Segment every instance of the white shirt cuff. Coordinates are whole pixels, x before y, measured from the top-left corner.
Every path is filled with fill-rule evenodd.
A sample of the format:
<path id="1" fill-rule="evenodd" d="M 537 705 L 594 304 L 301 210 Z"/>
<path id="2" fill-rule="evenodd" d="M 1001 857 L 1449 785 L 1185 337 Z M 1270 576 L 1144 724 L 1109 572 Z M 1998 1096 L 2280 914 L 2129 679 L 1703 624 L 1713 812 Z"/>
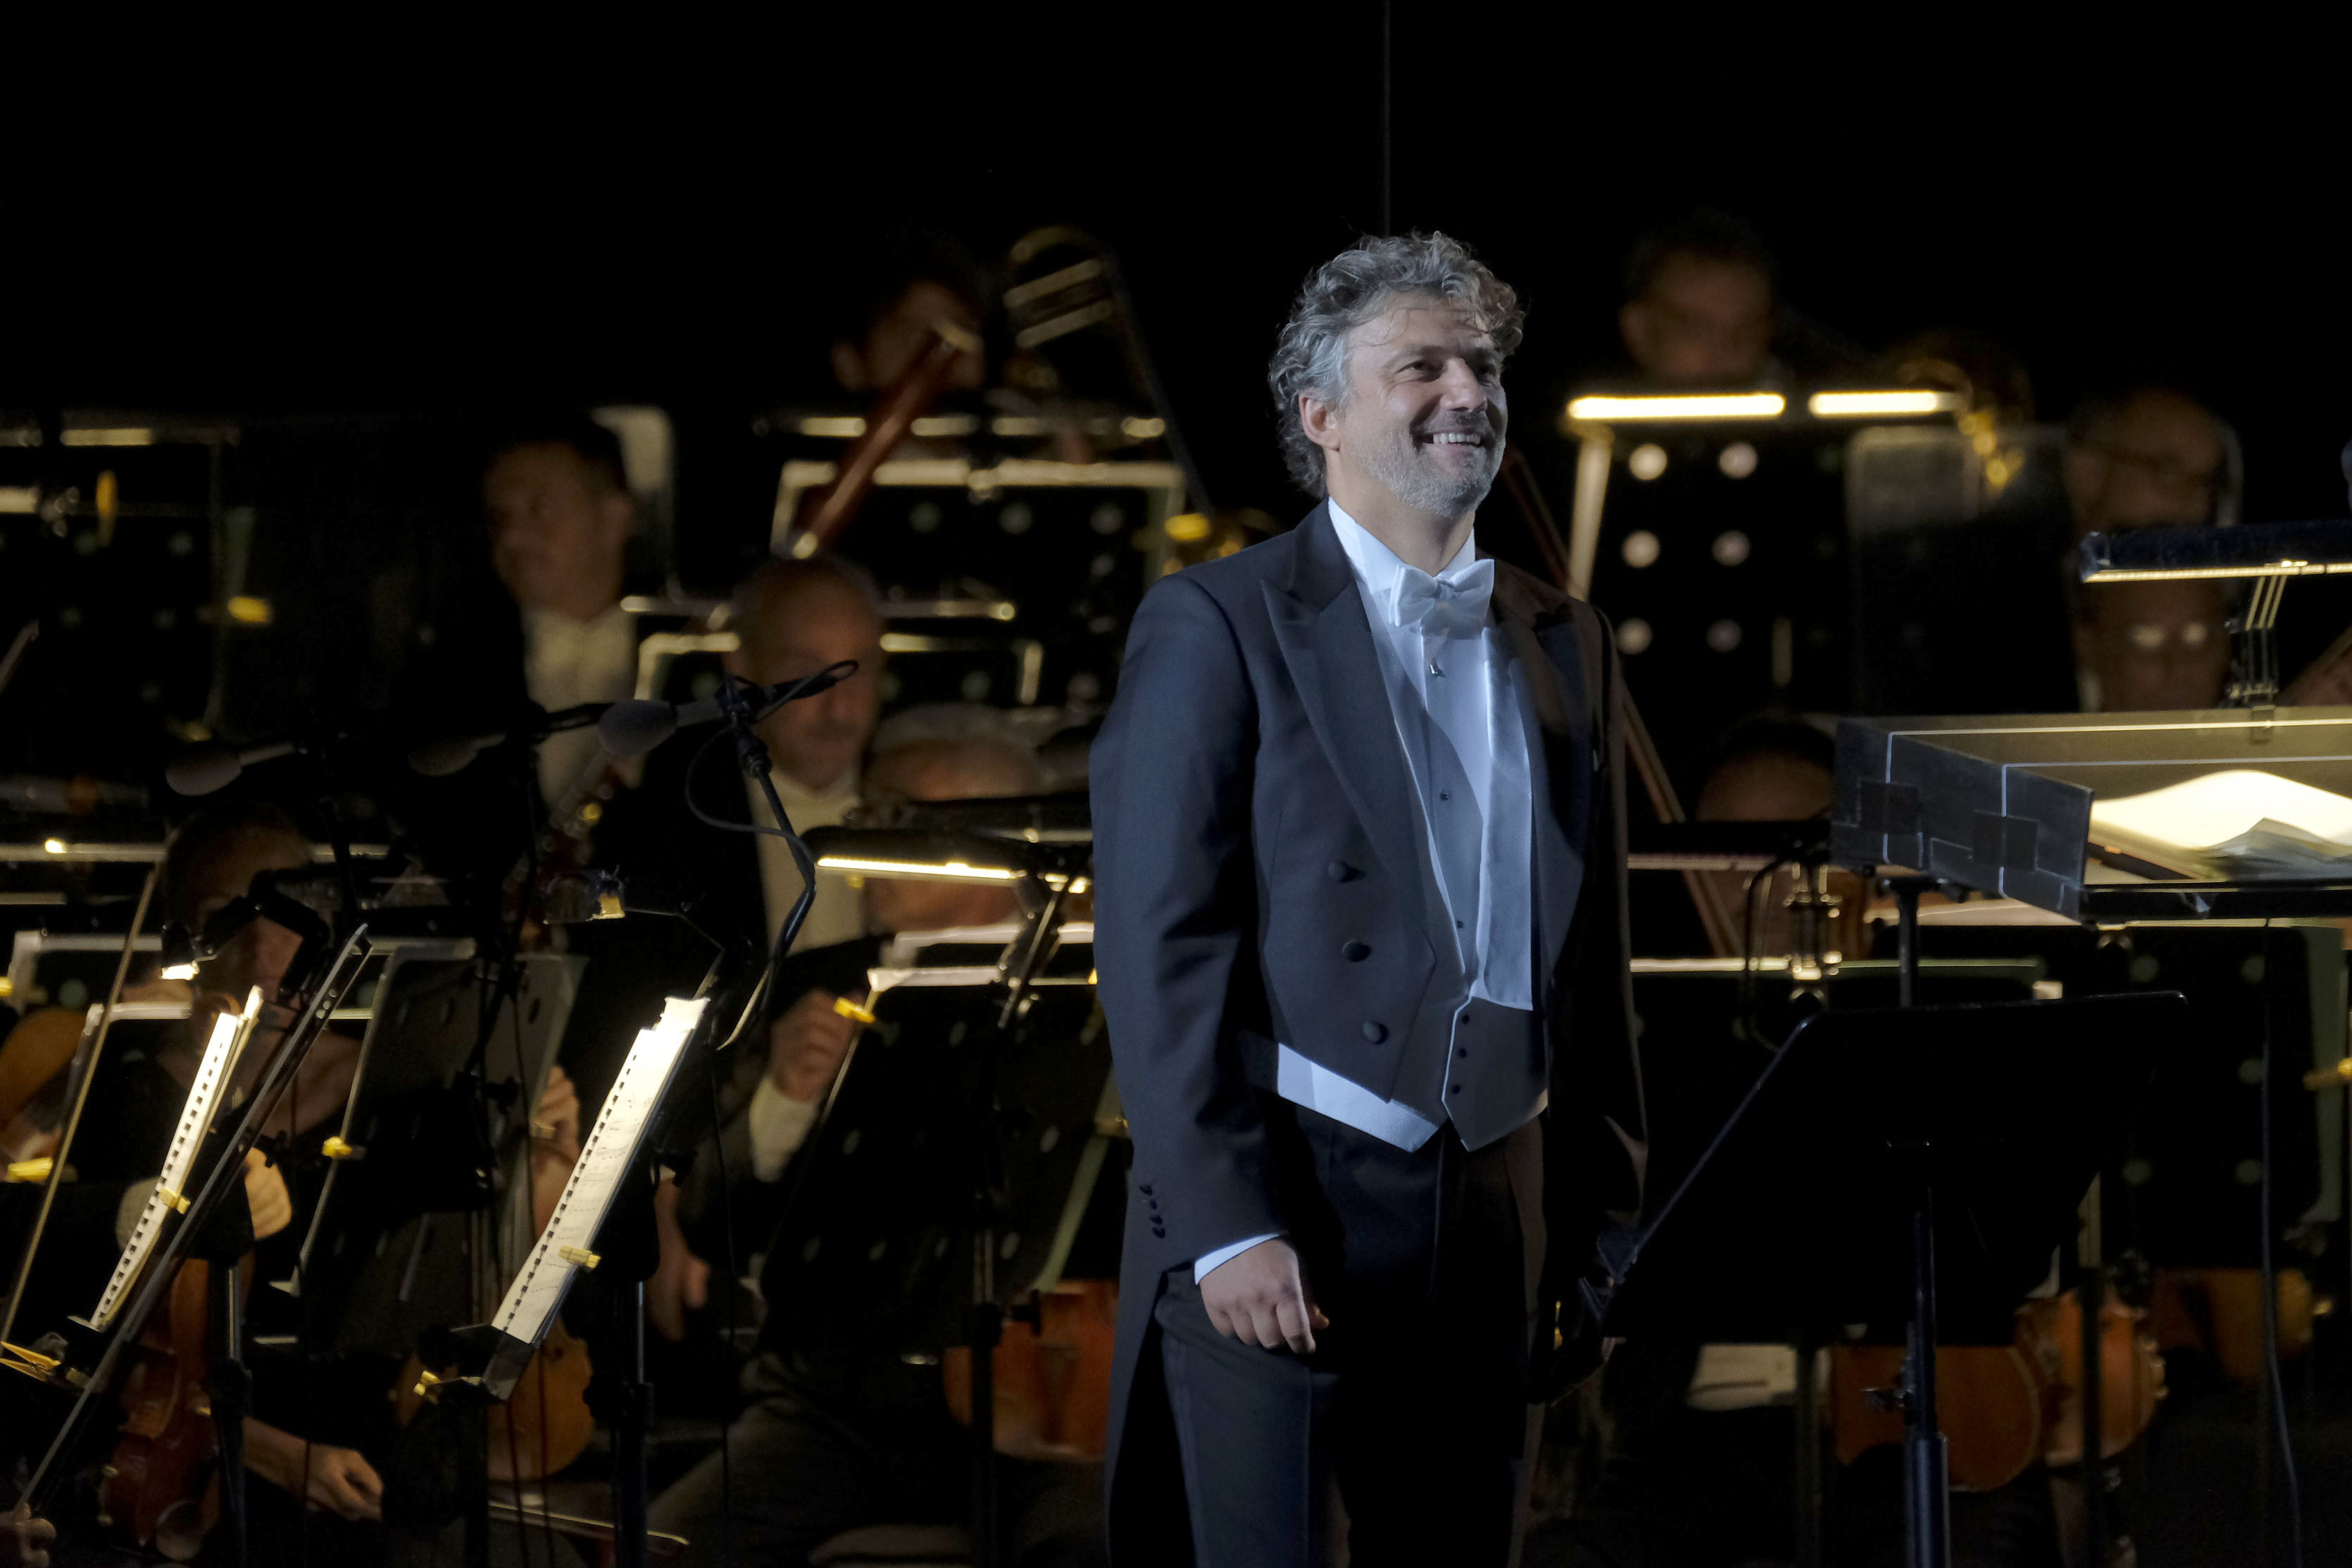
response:
<path id="1" fill-rule="evenodd" d="M 799 1100 L 784 1093 L 768 1075 L 761 1076 L 746 1113 L 754 1177 L 761 1182 L 774 1182 L 811 1132 L 818 1113 L 815 1103 Z"/>
<path id="2" fill-rule="evenodd" d="M 1245 1239 L 1201 1256 L 1193 1262 L 1196 1285 L 1219 1266 L 1243 1252 L 1269 1240 L 1277 1239 L 1286 1233 L 1278 1231 Z"/>

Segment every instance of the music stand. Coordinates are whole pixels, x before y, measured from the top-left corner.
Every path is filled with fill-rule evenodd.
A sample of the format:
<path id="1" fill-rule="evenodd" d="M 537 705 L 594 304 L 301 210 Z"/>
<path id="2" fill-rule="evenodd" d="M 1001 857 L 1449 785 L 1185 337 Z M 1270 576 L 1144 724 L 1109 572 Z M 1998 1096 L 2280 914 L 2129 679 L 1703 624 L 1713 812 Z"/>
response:
<path id="1" fill-rule="evenodd" d="M 382 970 L 344 1111 L 326 1144 L 327 1172 L 292 1277 L 271 1282 L 281 1292 L 311 1296 L 310 1314 L 332 1337 L 333 1349 L 405 1354 L 427 1325 L 468 1322 L 483 1311 L 469 1285 L 467 1214 L 503 1201 L 509 1237 L 530 1233 L 528 1183 L 519 1180 L 524 1130 L 547 1081 L 586 960 L 552 953 L 518 956 L 513 995 L 503 997 L 481 982 L 481 965 L 446 947 L 395 949 Z M 520 1263 L 520 1246 L 502 1248 L 489 1271 L 503 1279 Z M 485 1003 L 499 1009 L 493 1026 L 483 1027 Z M 471 1148 L 469 1134 L 488 1136 L 488 1149 Z"/>
<path id="2" fill-rule="evenodd" d="M 1847 1322 L 1903 1321 L 1910 1354 L 1896 1402 L 1905 1414 L 1906 1557 L 1913 1568 L 1939 1568 L 1949 1561 L 1946 1453 L 1937 1425 L 1934 1348 L 1939 1315 L 2008 1314 L 2048 1272 L 2052 1252 L 2072 1239 L 2080 1197 L 2125 1133 L 2132 1103 L 2169 1047 L 2187 1004 L 2177 992 L 2067 1000 L 1823 1012 L 1800 1026 L 1654 1221 L 1635 1236 L 1604 1239 L 1605 1284 L 1585 1287 L 1604 1333 L 1677 1331 L 1723 1337 L 1790 1342 Z M 1738 1281 L 1737 1306 L 1723 1302 L 1722 1281 Z"/>

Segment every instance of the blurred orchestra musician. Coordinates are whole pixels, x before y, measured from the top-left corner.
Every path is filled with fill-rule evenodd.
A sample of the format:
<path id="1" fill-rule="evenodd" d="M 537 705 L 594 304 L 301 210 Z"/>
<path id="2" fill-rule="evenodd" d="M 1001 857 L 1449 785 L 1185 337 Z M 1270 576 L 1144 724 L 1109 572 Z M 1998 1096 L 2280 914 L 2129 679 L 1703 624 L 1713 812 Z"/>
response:
<path id="1" fill-rule="evenodd" d="M 749 1402 L 730 1429 L 735 1543 L 743 1560 L 793 1568 L 829 1537 L 866 1524 L 950 1522 L 964 1518 L 971 1474 L 969 1434 L 948 1415 L 938 1366 L 909 1364 L 866 1322 L 833 1322 L 812 1337 L 784 1337 L 773 1299 L 755 1358 L 743 1376 Z M 739 1071 L 722 1135 L 731 1191 L 720 1192 L 719 1151 L 706 1146 L 679 1187 L 667 1187 L 663 1266 L 648 1290 L 648 1316 L 665 1334 L 683 1333 L 708 1285 L 702 1257 L 722 1256 L 719 1227 L 731 1218 L 738 1244 L 759 1249 L 782 1216 L 794 1155 L 806 1140 L 857 1026 L 835 1009 L 836 999 L 865 996 L 866 975 L 887 933 L 992 925 L 1015 918 L 1015 897 L 1005 886 L 868 879 L 864 889 L 865 936 L 796 954 L 781 975 L 766 1051 L 746 1058 L 758 1078 L 747 1088 Z M 992 710 L 952 706 L 908 711 L 885 727 L 861 783 L 869 804 L 1031 795 L 1045 779 L 1033 749 Z M 1016 1563 L 1035 1566 L 1099 1561 L 1099 1472 L 1091 1467 L 1004 1461 Z M 653 1522 L 690 1537 L 689 1563 L 721 1561 L 722 1465 L 715 1453 L 662 1495 Z"/>
<path id="2" fill-rule="evenodd" d="M 2150 383 L 2093 398 L 2079 407 L 2068 424 L 2063 478 L 2077 536 L 2137 527 L 2234 522 L 2239 486 L 2235 435 L 2213 411 L 2176 388 Z"/>
<path id="3" fill-rule="evenodd" d="M 529 704 L 548 711 L 632 696 L 638 653 L 631 617 L 620 607 L 635 517 L 617 436 L 584 414 L 562 412 L 522 417 L 501 425 L 485 445 L 477 495 L 493 594 L 473 614 L 443 614 L 432 638 L 400 676 L 394 704 L 398 725 L 414 745 L 512 732 Z M 592 727 L 546 737 L 528 767 L 516 747 L 499 747 L 448 769 L 399 769 L 390 781 L 410 838 L 434 871 L 481 878 L 494 890 L 551 823 L 579 824 L 636 780 L 635 759 L 608 760 Z"/>
<path id="4" fill-rule="evenodd" d="M 626 556 L 635 515 L 616 435 L 593 420 L 580 415 L 520 427 L 505 434 L 483 473 L 482 503 L 494 570 L 520 615 L 523 687 L 530 701 L 550 712 L 583 703 L 627 699 L 634 691 L 637 648 L 630 617 L 621 608 Z M 538 764 L 541 797 L 552 807 L 584 789 L 604 759 L 593 728 L 551 735 L 540 746 Z"/>
<path id="5" fill-rule="evenodd" d="M 2145 527 L 2227 525 L 2236 520 L 2241 485 L 2235 433 L 2211 409 L 2175 387 L 2150 382 L 2093 397 L 2079 406 L 2067 425 L 2063 476 L 2075 537 Z M 2188 580 L 2068 586 L 2074 609 L 2073 640 L 2081 704 L 2085 711 L 2117 712 L 2208 708 L 2221 703 L 2230 668 L 2232 591 L 2219 581 Z M 2298 689 L 2307 693 L 2315 670 Z M 2289 703 L 2315 699 L 2290 694 Z"/>
<path id="6" fill-rule="evenodd" d="M 1646 380 L 1661 388 L 1743 388 L 1768 383 L 1778 375 L 1773 357 L 1777 305 L 1777 275 L 1774 258 L 1752 228 L 1728 214 L 1704 209 L 1643 236 L 1629 257 L 1619 324 L 1625 350 Z"/>
<path id="7" fill-rule="evenodd" d="M 2074 633 L 2077 679 L 2085 712 L 2131 712 L 2213 708 L 2221 703 L 2231 666 L 2230 594 L 2224 582 L 2206 579 L 2142 580 L 2081 586 Z"/>
<path id="8" fill-rule="evenodd" d="M 798 679 L 844 661 L 855 661 L 856 672 L 825 691 L 775 709 L 759 727 L 772 758 L 772 778 L 794 829 L 837 825 L 860 799 L 860 761 L 875 735 L 880 702 L 884 623 L 873 582 L 861 570 L 835 558 L 818 557 L 763 563 L 742 586 L 736 598 L 739 649 L 728 656 L 728 671 L 766 686 Z M 854 890 L 824 878 L 795 943 L 801 948 L 828 946 L 857 936 L 864 926 Z M 781 841 L 764 834 L 756 841 L 760 884 L 769 934 L 779 929 L 801 889 L 801 879 Z M 766 818 L 764 797 L 746 782 L 754 821 Z"/>
<path id="9" fill-rule="evenodd" d="M 898 383 L 943 328 L 976 342 L 982 331 L 988 289 L 978 264 L 959 246 L 937 235 L 902 238 L 866 276 L 866 286 L 844 319 L 845 329 L 829 349 L 828 364 L 837 392 L 855 399 L 869 399 Z M 949 393 L 979 392 L 986 382 L 986 364 L 981 352 L 958 353 L 942 387 Z"/>
<path id="10" fill-rule="evenodd" d="M 862 762 L 877 724 L 884 659 L 882 614 L 871 580 L 860 568 L 822 553 L 809 558 L 763 560 L 736 590 L 728 616 L 739 646 L 723 656 L 727 674 L 766 686 L 787 683 L 849 660 L 856 673 L 826 690 L 779 707 L 759 724 L 779 799 L 795 830 L 837 825 L 859 800 Z M 734 766 L 734 752 L 714 759 L 702 749 L 716 731 L 696 727 L 667 741 L 648 758 L 644 784 L 615 809 L 599 833 L 600 852 L 625 871 L 656 873 L 697 902 L 694 921 L 715 938 L 749 954 L 767 951 L 801 892 L 801 879 L 780 839 L 748 831 L 769 819 L 765 795 Z M 824 948 L 858 936 L 865 926 L 856 893 L 835 879 L 822 879 L 794 947 Z M 690 968 L 669 978 L 691 986 L 710 954 L 698 945 Z M 635 939 L 658 939 L 640 923 L 631 922 Z"/>
<path id="11" fill-rule="evenodd" d="M 593 859 L 638 889 L 675 896 L 691 911 L 686 921 L 646 916 L 568 926 L 568 949 L 590 958 L 562 1054 L 592 1112 L 619 1070 L 636 1031 L 657 1018 L 665 996 L 691 994 L 716 956 L 715 943 L 742 963 L 768 951 L 801 890 L 800 876 L 780 838 L 751 830 L 769 820 L 764 795 L 739 771 L 733 748 L 715 725 L 688 728 L 643 759 L 641 782 L 616 798 L 594 828 Z M 883 657 L 881 616 L 869 580 L 854 565 L 823 556 L 763 561 L 734 592 L 727 619 L 740 644 L 723 657 L 727 673 L 767 686 L 790 682 L 848 659 L 859 665 L 856 674 L 825 691 L 780 707 L 759 725 L 779 797 L 795 830 L 838 824 L 858 800 L 860 764 L 877 722 Z M 823 948 L 856 937 L 864 928 L 856 894 L 835 879 L 822 879 L 795 948 Z"/>

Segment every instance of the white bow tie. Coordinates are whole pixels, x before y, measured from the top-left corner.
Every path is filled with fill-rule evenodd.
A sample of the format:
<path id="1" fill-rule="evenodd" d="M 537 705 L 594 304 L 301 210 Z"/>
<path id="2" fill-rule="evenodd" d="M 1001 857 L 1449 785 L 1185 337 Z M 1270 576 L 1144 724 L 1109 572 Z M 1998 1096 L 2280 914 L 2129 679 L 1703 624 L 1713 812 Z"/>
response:
<path id="1" fill-rule="evenodd" d="M 1393 622 L 1399 628 L 1418 627 L 1425 635 L 1440 637 L 1476 635 L 1486 624 L 1494 577 L 1494 560 L 1482 559 L 1437 577 L 1408 565 L 1402 567 L 1394 588 L 1391 607 Z"/>

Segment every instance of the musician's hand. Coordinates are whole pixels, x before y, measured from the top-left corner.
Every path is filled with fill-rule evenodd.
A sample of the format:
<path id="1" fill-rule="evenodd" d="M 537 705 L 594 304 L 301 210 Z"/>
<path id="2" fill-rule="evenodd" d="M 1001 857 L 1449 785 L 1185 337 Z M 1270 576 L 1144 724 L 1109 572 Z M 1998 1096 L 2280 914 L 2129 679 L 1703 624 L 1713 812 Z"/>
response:
<path id="1" fill-rule="evenodd" d="M 346 1520 L 382 1520 L 383 1481 L 367 1459 L 354 1449 L 329 1445 L 308 1445 L 299 1437 L 249 1416 L 245 1421 L 247 1468 L 283 1490 L 301 1497 L 309 1508 L 332 1511 Z"/>
<path id="2" fill-rule="evenodd" d="M 675 1343 L 685 1338 L 687 1312 L 701 1308 L 708 1301 L 709 1264 L 691 1251 L 677 1217 L 680 1193 L 674 1181 L 665 1181 L 656 1188 L 654 1206 L 660 1252 L 656 1271 L 646 1283 L 646 1315 L 664 1338 Z"/>
<path id="3" fill-rule="evenodd" d="M 268 1162 L 260 1149 L 249 1149 L 245 1156 L 244 1186 L 251 1215 L 252 1232 L 257 1240 L 271 1237 L 285 1229 L 294 1218 L 290 1197 L 281 1173 Z"/>
<path id="4" fill-rule="evenodd" d="M 32 1516 L 28 1503 L 20 1503 L 0 1526 L 0 1568 L 48 1568 L 51 1561 L 47 1547 L 56 1538 L 55 1527 L 48 1521 Z"/>
<path id="5" fill-rule="evenodd" d="M 813 1103 L 825 1092 L 856 1035 L 858 1024 L 834 1010 L 838 997 L 821 988 L 809 991 L 791 1005 L 771 1026 L 771 1077 L 779 1090 L 791 1098 Z"/>
<path id="6" fill-rule="evenodd" d="M 575 1088 L 566 1072 L 560 1067 L 552 1067 L 532 1117 L 530 1130 L 532 1139 L 562 1155 L 565 1160 L 576 1162 L 580 1147 L 581 1103 Z"/>
<path id="7" fill-rule="evenodd" d="M 1303 1354 L 1315 1351 L 1314 1330 L 1328 1326 L 1328 1319 L 1315 1304 L 1303 1279 L 1297 1253 L 1287 1242 L 1276 1238 L 1258 1244 L 1219 1265 L 1199 1282 L 1202 1299 L 1213 1326 L 1220 1333 L 1271 1350 L 1286 1348 Z"/>
<path id="8" fill-rule="evenodd" d="M 349 1521 L 381 1521 L 383 1482 L 363 1456 L 351 1448 L 319 1444 L 309 1448 L 307 1505 L 330 1511 Z"/>

